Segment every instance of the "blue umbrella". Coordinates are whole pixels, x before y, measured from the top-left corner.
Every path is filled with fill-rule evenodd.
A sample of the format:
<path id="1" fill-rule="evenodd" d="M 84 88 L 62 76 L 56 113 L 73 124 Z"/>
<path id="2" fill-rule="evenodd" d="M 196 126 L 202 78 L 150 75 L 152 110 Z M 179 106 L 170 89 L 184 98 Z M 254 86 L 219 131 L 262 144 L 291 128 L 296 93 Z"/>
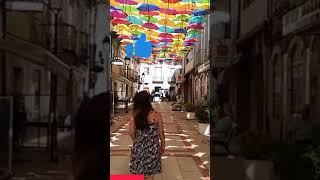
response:
<path id="1" fill-rule="evenodd" d="M 175 29 L 174 32 L 175 33 L 181 33 L 186 34 L 187 33 L 186 29 L 182 28 L 177 28 L 179 29 Z"/>
<path id="2" fill-rule="evenodd" d="M 190 39 L 200 37 L 200 34 L 191 34 L 187 36 L 186 39 Z"/>
<path id="3" fill-rule="evenodd" d="M 120 10 L 122 9 L 112 6 L 110 6 L 110 9 L 116 10 Z"/>
<path id="4" fill-rule="evenodd" d="M 192 14 L 196 16 L 206 15 L 210 13 L 208 10 L 194 10 L 193 9 Z"/>
<path id="5" fill-rule="evenodd" d="M 162 32 L 174 33 L 174 29 L 169 27 L 161 26 L 161 28 L 160 26 L 158 30 Z"/>
<path id="6" fill-rule="evenodd" d="M 201 24 L 205 22 L 205 18 L 202 16 L 196 16 L 192 17 L 189 21 L 189 23 L 201 23 Z"/>
<path id="7" fill-rule="evenodd" d="M 185 43 L 182 45 L 187 46 L 193 46 L 194 44 L 195 43 L 191 43 L 187 42 L 189 43 Z"/>
<path id="8" fill-rule="evenodd" d="M 151 4 L 141 4 L 137 9 L 141 11 L 156 11 L 160 9 L 158 6 Z"/>
<path id="9" fill-rule="evenodd" d="M 143 25 L 143 21 L 140 19 L 134 16 L 129 16 L 128 15 L 127 20 L 133 24 Z"/>

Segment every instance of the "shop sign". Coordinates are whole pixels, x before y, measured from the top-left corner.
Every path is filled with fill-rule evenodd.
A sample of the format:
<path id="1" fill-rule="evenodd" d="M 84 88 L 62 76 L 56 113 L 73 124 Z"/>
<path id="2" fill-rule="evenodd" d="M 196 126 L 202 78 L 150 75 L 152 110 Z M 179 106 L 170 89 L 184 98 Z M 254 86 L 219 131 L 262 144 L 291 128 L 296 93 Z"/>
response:
<path id="1" fill-rule="evenodd" d="M 176 77 L 176 83 L 182 83 L 184 79 L 183 75 L 181 74 L 177 74 Z"/>
<path id="2" fill-rule="evenodd" d="M 289 12 L 283 16 L 282 21 L 283 26 L 282 35 L 286 35 L 302 28 L 315 23 L 319 22 L 320 18 L 320 0 L 308 0 L 302 5 Z"/>
<path id="3" fill-rule="evenodd" d="M 212 62 L 214 67 L 224 67 L 230 64 L 231 50 L 231 39 L 225 39 L 223 40 L 213 41 L 212 50 Z"/>

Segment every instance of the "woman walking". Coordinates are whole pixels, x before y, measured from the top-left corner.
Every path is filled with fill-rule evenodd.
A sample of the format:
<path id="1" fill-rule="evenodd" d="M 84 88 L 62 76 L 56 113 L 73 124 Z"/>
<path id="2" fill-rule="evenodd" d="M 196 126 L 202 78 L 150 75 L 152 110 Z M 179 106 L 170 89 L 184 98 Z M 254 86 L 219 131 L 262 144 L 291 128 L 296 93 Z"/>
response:
<path id="1" fill-rule="evenodd" d="M 161 165 L 161 154 L 163 154 L 165 149 L 165 138 L 164 134 L 163 121 L 160 113 L 155 111 L 152 107 L 150 100 L 150 96 L 145 90 L 136 94 L 133 101 L 134 101 L 133 114 L 130 119 L 129 128 L 131 137 L 133 141 L 133 145 L 131 151 L 130 172 L 133 174 L 140 174 L 145 176 L 147 180 L 153 180 L 155 175 L 162 172 Z M 159 138 L 161 142 L 160 145 Z"/>

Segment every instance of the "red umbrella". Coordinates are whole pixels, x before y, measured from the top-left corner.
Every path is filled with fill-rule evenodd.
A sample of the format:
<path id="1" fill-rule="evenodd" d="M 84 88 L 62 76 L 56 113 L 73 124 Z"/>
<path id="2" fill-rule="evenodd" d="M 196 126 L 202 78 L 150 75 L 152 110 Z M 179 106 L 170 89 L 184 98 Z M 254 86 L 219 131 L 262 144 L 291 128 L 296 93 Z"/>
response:
<path id="1" fill-rule="evenodd" d="M 177 14 L 191 14 L 192 11 L 190 10 L 180 10 L 182 11 L 177 11 Z"/>
<path id="2" fill-rule="evenodd" d="M 127 20 L 119 18 L 116 18 L 111 21 L 111 22 L 113 25 L 120 24 L 129 24 L 129 22 Z"/>
<path id="3" fill-rule="evenodd" d="M 162 2 L 167 3 L 176 3 L 182 1 L 180 0 L 162 0 Z"/>
<path id="4" fill-rule="evenodd" d="M 131 39 L 131 37 L 126 35 L 122 35 L 117 38 L 121 39 Z"/>
<path id="5" fill-rule="evenodd" d="M 150 42 L 152 42 L 152 44 L 159 44 L 159 42 L 155 40 L 154 40 Z"/>
<path id="6" fill-rule="evenodd" d="M 143 27 L 150 29 L 154 29 L 157 30 L 158 28 L 158 26 L 156 24 L 152 23 L 144 23 Z"/>
<path id="7" fill-rule="evenodd" d="M 138 13 L 143 15 L 150 16 L 155 16 L 159 15 L 159 12 L 155 11 L 141 11 Z"/>
<path id="8" fill-rule="evenodd" d="M 110 11 L 110 15 L 111 17 L 120 18 L 126 18 L 127 16 L 128 15 L 124 12 L 120 10 L 115 10 L 111 9 Z"/>
<path id="9" fill-rule="evenodd" d="M 168 38 L 163 38 L 158 41 L 160 42 L 173 42 L 173 40 Z"/>
<path id="10" fill-rule="evenodd" d="M 184 42 L 190 43 L 194 43 L 197 42 L 197 39 L 195 38 L 190 38 L 192 39 L 188 39 Z"/>
<path id="11" fill-rule="evenodd" d="M 162 33 L 158 36 L 164 38 L 173 38 L 174 36 L 172 34 L 168 33 Z"/>
<path id="12" fill-rule="evenodd" d="M 204 27 L 203 28 L 202 24 L 193 23 L 189 25 L 188 28 L 193 29 L 203 29 Z"/>
<path id="13" fill-rule="evenodd" d="M 178 12 L 174 9 L 166 8 L 161 8 L 160 11 L 162 13 L 170 15 L 176 15 L 177 13 Z"/>
<path id="14" fill-rule="evenodd" d="M 114 0 L 117 2 L 123 4 L 132 5 L 136 5 L 139 3 L 133 0 Z"/>

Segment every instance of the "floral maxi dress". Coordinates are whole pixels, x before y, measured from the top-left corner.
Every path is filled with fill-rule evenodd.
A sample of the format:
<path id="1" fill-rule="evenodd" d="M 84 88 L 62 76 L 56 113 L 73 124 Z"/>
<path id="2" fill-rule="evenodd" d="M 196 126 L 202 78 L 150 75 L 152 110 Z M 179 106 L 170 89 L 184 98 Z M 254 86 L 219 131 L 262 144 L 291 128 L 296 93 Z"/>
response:
<path id="1" fill-rule="evenodd" d="M 129 165 L 130 171 L 130 173 L 135 174 L 140 174 L 146 176 L 150 176 L 161 173 L 162 172 L 161 165 L 161 158 L 159 138 L 159 128 L 157 122 L 153 122 L 149 124 L 148 128 L 147 128 L 143 130 L 137 130 L 135 140 L 131 150 L 131 160 Z"/>

